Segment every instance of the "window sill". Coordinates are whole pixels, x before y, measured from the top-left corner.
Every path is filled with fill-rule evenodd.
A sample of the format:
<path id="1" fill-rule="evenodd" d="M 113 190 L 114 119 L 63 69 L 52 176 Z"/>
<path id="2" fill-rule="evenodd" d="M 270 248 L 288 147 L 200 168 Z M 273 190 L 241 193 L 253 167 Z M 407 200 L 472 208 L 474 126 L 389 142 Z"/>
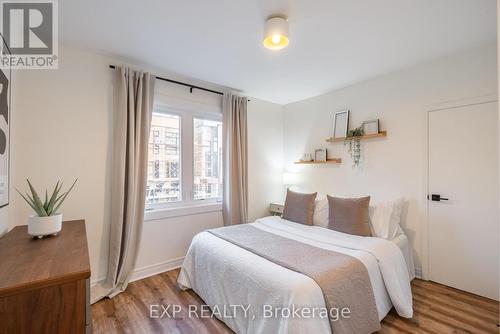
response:
<path id="1" fill-rule="evenodd" d="M 210 204 L 203 204 L 184 207 L 180 207 L 164 209 L 146 210 L 144 216 L 144 221 L 151 221 L 164 219 L 176 217 L 194 215 L 212 212 L 222 211 L 222 203 L 212 203 Z"/>

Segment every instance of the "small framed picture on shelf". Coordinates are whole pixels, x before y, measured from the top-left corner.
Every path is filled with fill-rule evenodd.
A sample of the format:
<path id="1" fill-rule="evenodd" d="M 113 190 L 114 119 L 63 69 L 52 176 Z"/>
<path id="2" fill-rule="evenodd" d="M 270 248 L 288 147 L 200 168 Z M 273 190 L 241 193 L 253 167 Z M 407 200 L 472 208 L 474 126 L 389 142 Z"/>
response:
<path id="1" fill-rule="evenodd" d="M 342 138 L 347 137 L 349 118 L 349 110 L 347 109 L 345 110 L 339 111 L 334 113 L 333 122 L 333 131 L 332 136 L 334 139 L 337 138 Z"/>
<path id="2" fill-rule="evenodd" d="M 377 119 L 373 120 L 365 121 L 362 123 L 362 125 L 364 131 L 364 135 L 371 135 L 378 134 L 379 132 L 379 120 Z"/>
<path id="3" fill-rule="evenodd" d="M 327 160 L 327 150 L 325 149 L 316 149 L 315 152 L 315 161 L 318 162 L 326 162 Z"/>

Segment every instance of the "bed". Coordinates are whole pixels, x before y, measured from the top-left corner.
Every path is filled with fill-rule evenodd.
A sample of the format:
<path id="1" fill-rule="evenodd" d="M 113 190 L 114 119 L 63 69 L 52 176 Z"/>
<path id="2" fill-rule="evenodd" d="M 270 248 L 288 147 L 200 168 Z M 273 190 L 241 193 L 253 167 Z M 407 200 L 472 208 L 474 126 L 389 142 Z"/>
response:
<path id="1" fill-rule="evenodd" d="M 249 308 L 248 312 L 224 315 L 214 314 L 236 333 L 331 333 L 331 327 L 328 319 L 316 317 L 264 317 L 262 313 L 262 305 L 298 305 L 321 308 L 325 306 L 325 299 L 319 286 L 312 278 L 279 265 L 205 231 L 194 237 L 183 264 L 178 280 L 179 286 L 183 289 L 192 289 L 211 307 L 220 309 L 230 305 L 242 305 Z M 375 300 L 379 321 L 383 319 L 393 306 L 400 316 L 409 318 L 413 316 L 410 280 L 414 278 L 413 262 L 406 235 L 400 235 L 393 241 L 372 237 L 361 237 L 338 232 L 321 227 L 302 225 L 275 216 L 259 219 L 250 225 L 261 230 L 316 247 L 333 251 L 352 256 L 362 262 L 367 269 Z"/>

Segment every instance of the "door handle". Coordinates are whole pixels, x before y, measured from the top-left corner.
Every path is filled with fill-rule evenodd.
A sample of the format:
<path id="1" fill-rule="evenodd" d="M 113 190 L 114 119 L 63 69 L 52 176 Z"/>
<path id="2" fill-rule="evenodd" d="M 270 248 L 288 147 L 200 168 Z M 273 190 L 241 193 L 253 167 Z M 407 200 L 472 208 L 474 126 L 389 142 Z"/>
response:
<path id="1" fill-rule="evenodd" d="M 440 194 L 431 194 L 431 196 L 430 200 L 435 201 L 446 201 L 450 199 L 442 197 L 441 196 Z M 427 197 L 429 200 L 429 195 Z"/>

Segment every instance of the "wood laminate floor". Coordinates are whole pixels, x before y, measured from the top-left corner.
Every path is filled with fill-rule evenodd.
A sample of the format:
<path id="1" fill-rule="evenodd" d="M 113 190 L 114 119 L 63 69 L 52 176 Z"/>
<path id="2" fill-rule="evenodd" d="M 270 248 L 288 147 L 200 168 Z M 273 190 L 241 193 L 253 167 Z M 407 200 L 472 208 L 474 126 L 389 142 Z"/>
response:
<path id="1" fill-rule="evenodd" d="M 125 292 L 111 299 L 104 299 L 92 306 L 92 321 L 94 333 L 181 333 L 191 334 L 212 333 L 233 333 L 226 325 L 217 319 L 199 319 L 187 317 L 188 305 L 204 305 L 203 301 L 192 291 L 182 291 L 177 288 L 176 281 L 179 270 L 174 270 L 131 283 Z M 412 283 L 412 288 L 414 304 L 414 317 L 410 319 L 399 318 L 393 309 L 382 322 L 382 328 L 379 333 L 434 333 L 438 334 L 455 333 L 500 333 L 498 325 L 499 317 L 499 306 L 498 302 L 434 283 L 415 279 Z M 160 304 L 164 305 L 175 304 L 182 305 L 183 311 L 174 319 L 166 317 L 154 319 L 149 317 L 151 304 Z"/>

